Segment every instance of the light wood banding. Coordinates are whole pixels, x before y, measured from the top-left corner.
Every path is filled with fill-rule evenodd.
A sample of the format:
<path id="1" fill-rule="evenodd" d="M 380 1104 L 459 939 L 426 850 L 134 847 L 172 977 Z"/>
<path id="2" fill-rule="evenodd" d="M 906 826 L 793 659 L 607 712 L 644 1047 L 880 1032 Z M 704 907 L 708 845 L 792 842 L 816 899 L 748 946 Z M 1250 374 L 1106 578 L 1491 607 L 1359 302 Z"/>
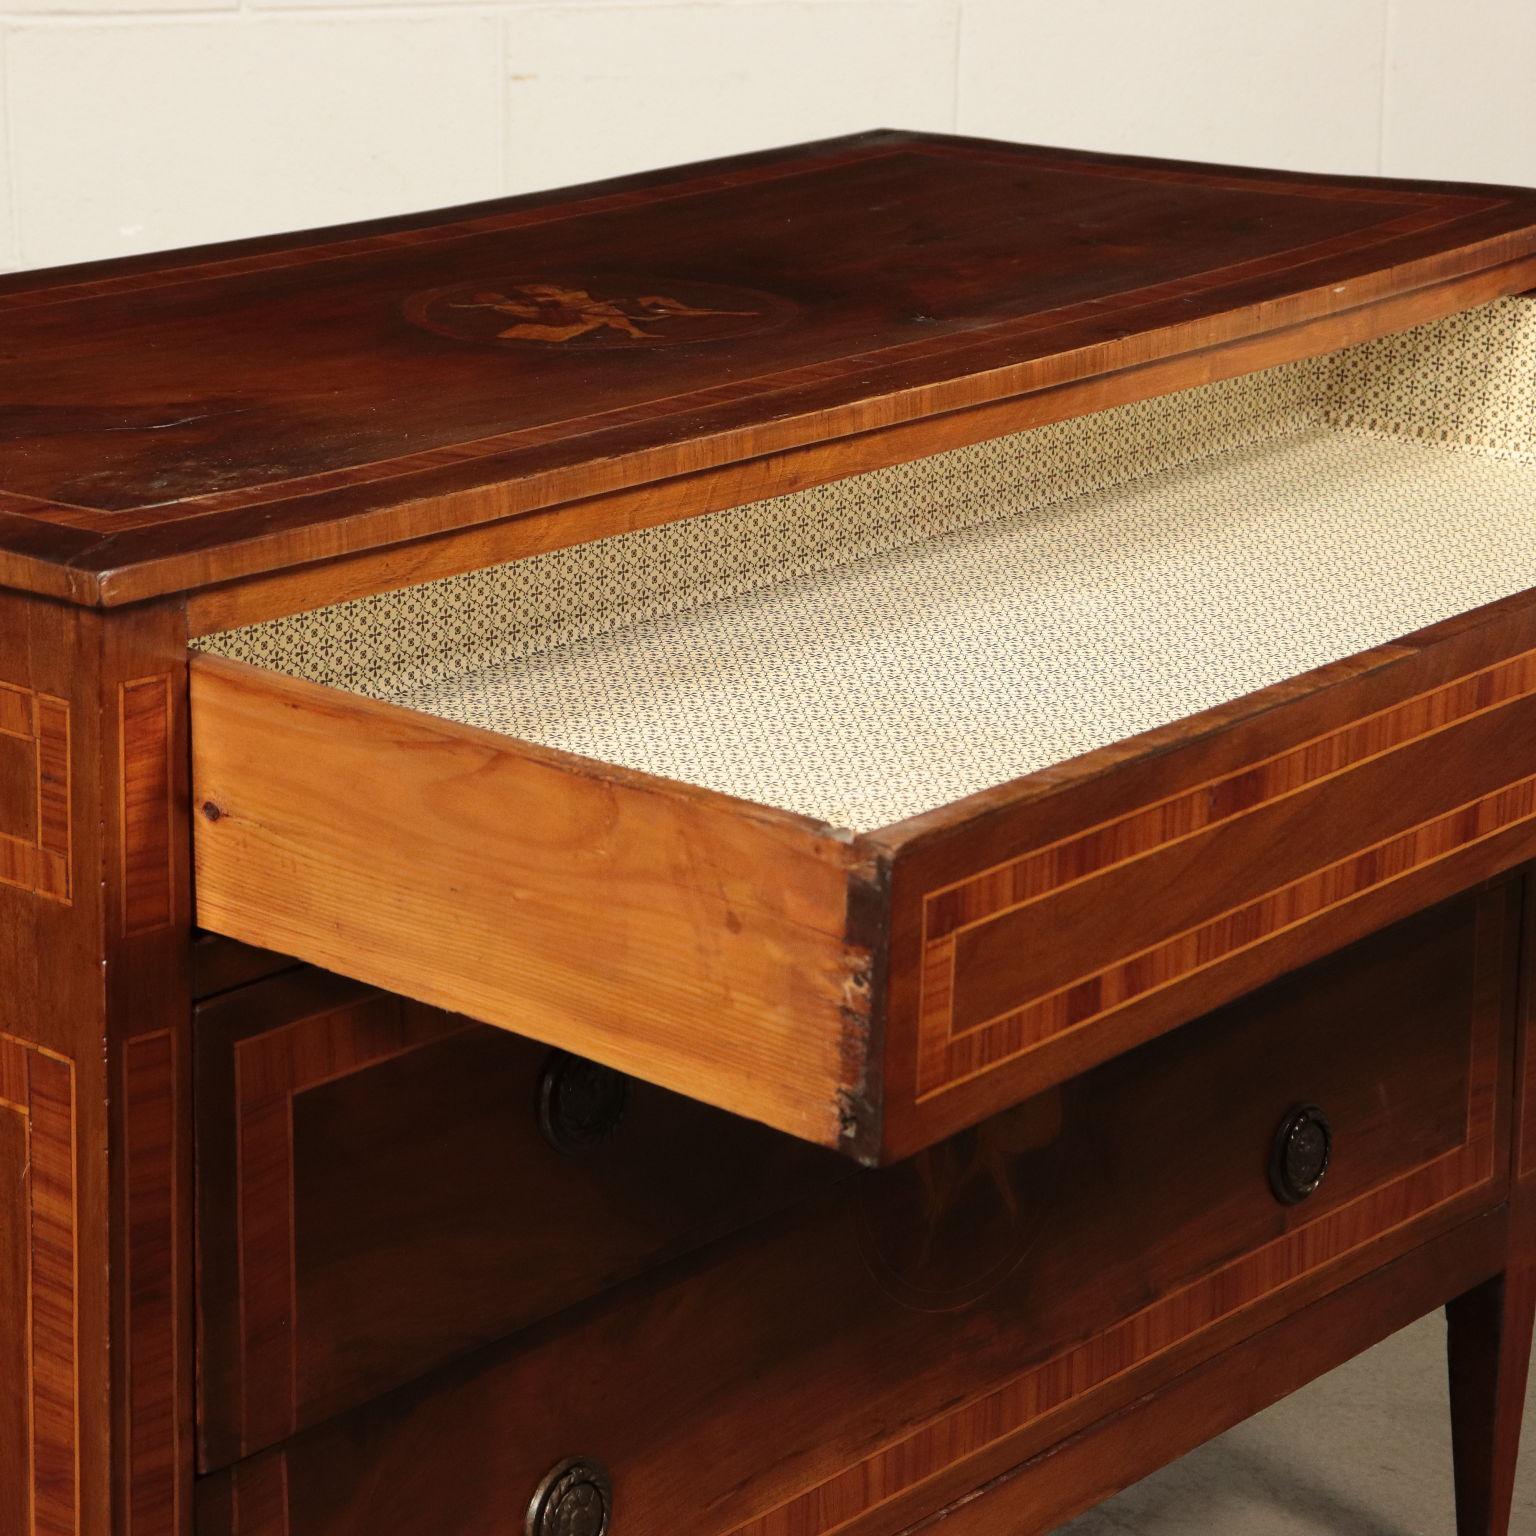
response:
<path id="1" fill-rule="evenodd" d="M 0 1112 L 19 1115 L 26 1131 L 26 1168 L 20 1189 L 5 1196 L 19 1202 L 24 1240 L 26 1291 L 12 1316 L 24 1329 L 26 1415 L 29 1443 L 24 1471 L 28 1484 L 32 1536 L 78 1536 L 80 1507 L 79 1323 L 78 1304 L 74 1072 L 71 1062 L 32 1043 L 0 1033 Z"/>
<path id="2" fill-rule="evenodd" d="M 13 742 L 27 750 L 30 762 L 25 784 L 14 787 L 13 792 L 26 794 L 29 803 L 23 806 L 0 806 L 0 831 L 0 884 L 16 886 L 67 905 L 71 899 L 70 714 L 65 700 L 0 682 L 0 747 Z M 19 836 L 3 829 L 17 825 L 27 826 L 30 835 Z"/>
<path id="3" fill-rule="evenodd" d="M 124 934 L 132 936 L 152 932 L 170 923 L 173 907 L 172 832 L 172 722 L 169 678 L 160 676 L 140 679 L 119 685 L 119 707 L 121 850 L 120 886 Z"/>

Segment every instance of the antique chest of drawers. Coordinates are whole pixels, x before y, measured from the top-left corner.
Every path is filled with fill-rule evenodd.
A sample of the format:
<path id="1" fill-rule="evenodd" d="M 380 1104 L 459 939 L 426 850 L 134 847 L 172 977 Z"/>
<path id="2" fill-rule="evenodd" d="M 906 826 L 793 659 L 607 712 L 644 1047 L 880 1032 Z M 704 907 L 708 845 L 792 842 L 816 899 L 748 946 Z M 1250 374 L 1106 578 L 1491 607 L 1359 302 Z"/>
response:
<path id="1" fill-rule="evenodd" d="M 0 279 L 0 1531 L 75 1536 L 839 1536 L 1043 1532 L 1437 1307 L 1448 1306 L 1460 1533 L 1506 1536 L 1536 1296 L 1536 1054 L 1530 997 L 1536 810 L 1536 296 L 1536 192 L 1250 172 L 885 132 L 445 213 Z"/>

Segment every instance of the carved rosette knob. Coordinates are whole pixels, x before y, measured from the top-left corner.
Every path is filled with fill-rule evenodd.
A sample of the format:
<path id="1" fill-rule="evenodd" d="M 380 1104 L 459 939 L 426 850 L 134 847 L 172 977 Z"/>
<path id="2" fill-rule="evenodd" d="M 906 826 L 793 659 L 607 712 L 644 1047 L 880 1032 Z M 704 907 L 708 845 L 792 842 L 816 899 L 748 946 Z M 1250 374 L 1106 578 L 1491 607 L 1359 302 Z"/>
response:
<path id="1" fill-rule="evenodd" d="M 623 1074 L 591 1060 L 558 1050 L 549 1057 L 540 1082 L 538 1108 L 540 1129 L 551 1146 L 569 1157 L 588 1152 L 610 1138 L 618 1128 L 629 1106 L 630 1080 Z"/>
<path id="2" fill-rule="evenodd" d="M 607 1536 L 612 1514 L 612 1491 L 608 1474 L 597 1462 L 576 1457 L 562 1463 L 548 1473 L 533 1496 L 526 1521 L 526 1536 Z"/>
<path id="3" fill-rule="evenodd" d="M 1322 1183 L 1331 1162 L 1332 1132 L 1330 1124 L 1322 1110 L 1311 1104 L 1293 1110 L 1285 1119 L 1276 1135 L 1270 1159 L 1270 1183 L 1276 1198 L 1286 1205 L 1298 1204 L 1312 1195 Z"/>

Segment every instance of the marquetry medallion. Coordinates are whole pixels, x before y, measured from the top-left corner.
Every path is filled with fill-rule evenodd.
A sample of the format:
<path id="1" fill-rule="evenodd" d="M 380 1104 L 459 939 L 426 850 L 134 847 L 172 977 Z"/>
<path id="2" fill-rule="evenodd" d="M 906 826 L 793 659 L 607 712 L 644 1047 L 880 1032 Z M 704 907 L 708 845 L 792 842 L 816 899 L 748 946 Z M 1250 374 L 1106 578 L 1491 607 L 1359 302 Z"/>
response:
<path id="1" fill-rule="evenodd" d="M 411 295 L 402 306 L 406 319 L 418 327 L 455 340 L 500 345 L 530 345 L 587 350 L 633 350 L 713 342 L 778 328 L 798 313 L 798 306 L 785 298 L 752 289 L 682 280 L 631 278 L 619 276 L 543 276 L 509 275 L 427 290 Z"/>

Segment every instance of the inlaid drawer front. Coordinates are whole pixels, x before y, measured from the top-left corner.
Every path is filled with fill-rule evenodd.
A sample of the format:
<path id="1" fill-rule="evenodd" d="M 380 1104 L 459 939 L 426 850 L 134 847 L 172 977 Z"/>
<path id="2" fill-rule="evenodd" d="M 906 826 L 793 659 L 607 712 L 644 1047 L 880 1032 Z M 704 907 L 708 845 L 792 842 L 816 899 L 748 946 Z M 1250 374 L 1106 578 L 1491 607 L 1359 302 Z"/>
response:
<path id="1" fill-rule="evenodd" d="M 1041 1073 L 1067 1072 L 1079 1053 L 1181 1018 L 1194 998 L 1226 995 L 1314 953 L 1334 937 L 1353 935 L 1378 912 L 1409 910 L 1442 882 L 1488 872 L 1531 844 L 1536 809 L 1536 650 L 1461 672 L 1486 636 L 1476 633 L 1348 686 L 1330 703 L 1339 714 L 1358 698 L 1360 711 L 1335 728 L 1315 731 L 1273 719 L 1247 752 L 1233 740 L 1195 741 L 1180 755 L 1059 798 L 1047 817 L 1037 805 L 934 841 L 910 862 L 898 901 L 914 1022 L 913 1125 L 946 1123 L 959 1099 L 981 1106 Z M 1022 852 L 947 883 L 939 871 L 973 865 L 978 851 L 1015 843 Z M 1411 683 L 1449 667 L 1456 674 L 1427 688 Z M 1302 737 L 1295 745 L 1265 749 L 1282 731 Z M 1400 701 L 1371 707 L 1373 699 L 1405 692 Z"/>
<path id="2" fill-rule="evenodd" d="M 563 1507 L 625 1536 L 889 1536 L 1038 1450 L 1397 1252 L 1498 1203 L 1507 1181 L 1509 1130 L 1501 1113 L 1513 1036 L 1514 899 L 1500 884 L 1403 923 L 888 1169 L 864 1173 L 534 1333 L 240 1464 L 205 1484 L 202 1536 L 435 1536 L 442 1531 L 519 1531 L 530 1507 L 555 1531 Z"/>
<path id="3" fill-rule="evenodd" d="M 1387 340 L 1021 433 L 821 488 L 202 640 L 192 683 L 199 919 L 208 928 L 533 1037 L 874 1163 L 915 1152 L 1418 908 L 1536 855 L 1536 301 L 1508 299 Z"/>
<path id="4" fill-rule="evenodd" d="M 536 1321 L 847 1174 L 847 1164 L 782 1136 L 512 1036 L 320 973 L 300 969 L 206 1003 L 198 1012 L 202 1450 L 205 1465 L 223 1465 L 409 1380 L 457 1355 Z"/>

